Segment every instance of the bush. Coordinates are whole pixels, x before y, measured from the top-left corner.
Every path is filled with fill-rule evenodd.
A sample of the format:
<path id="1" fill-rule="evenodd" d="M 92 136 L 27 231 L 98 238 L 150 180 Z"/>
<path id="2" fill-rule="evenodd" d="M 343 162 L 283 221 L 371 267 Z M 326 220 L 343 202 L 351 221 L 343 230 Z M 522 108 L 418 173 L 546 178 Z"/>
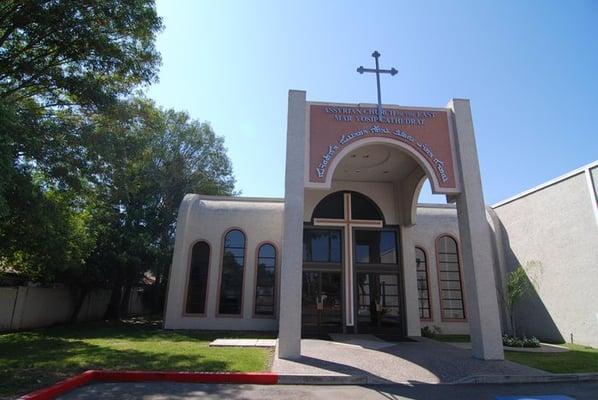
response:
<path id="1" fill-rule="evenodd" d="M 423 337 L 432 338 L 437 335 L 441 333 L 441 331 L 440 327 L 433 325 L 435 326 L 429 327 L 431 326 L 424 326 L 421 330 L 421 334 Z"/>
<path id="2" fill-rule="evenodd" d="M 519 347 L 536 348 L 540 347 L 540 342 L 537 338 L 533 336 L 529 337 L 524 336 L 522 337 L 517 337 L 504 334 L 503 337 L 503 345 L 510 347 Z"/>

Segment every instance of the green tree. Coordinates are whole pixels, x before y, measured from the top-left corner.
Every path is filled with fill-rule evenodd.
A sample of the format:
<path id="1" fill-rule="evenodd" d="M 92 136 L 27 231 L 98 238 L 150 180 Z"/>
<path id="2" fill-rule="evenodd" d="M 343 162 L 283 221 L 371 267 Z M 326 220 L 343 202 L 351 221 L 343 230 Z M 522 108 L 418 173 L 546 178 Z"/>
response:
<path id="1" fill-rule="evenodd" d="M 93 195 L 96 200 L 94 211 L 95 225 L 103 227 L 106 231 L 99 235 L 98 248 L 91 261 L 98 266 L 111 266 L 109 273 L 113 291 L 113 296 L 109 312 L 110 316 L 117 316 L 126 306 L 131 287 L 138 283 L 144 272 L 149 270 L 156 278 L 156 292 L 163 296 L 173 249 L 175 225 L 178 207 L 184 195 L 191 192 L 209 194 L 228 195 L 233 194 L 234 180 L 230 163 L 223 144 L 223 139 L 215 135 L 209 125 L 191 120 L 186 113 L 160 109 L 147 99 L 136 99 L 119 110 L 119 115 L 98 115 L 93 122 L 94 130 L 87 139 L 93 146 L 92 174 L 97 183 Z"/>
<path id="2" fill-rule="evenodd" d="M 515 310 L 516 306 L 527 292 L 533 287 L 532 281 L 529 275 L 537 267 L 538 263 L 534 262 L 527 262 L 525 269 L 523 266 L 519 266 L 508 274 L 506 282 L 506 297 L 505 302 L 506 304 L 510 322 L 512 335 L 516 336 Z"/>
<path id="3" fill-rule="evenodd" d="M 155 80 L 160 57 L 155 47 L 155 36 L 163 26 L 156 12 L 154 0 L 97 0 L 91 1 L 69 0 L 5 0 L 0 5 L 0 99 L 14 101 L 25 98 L 34 98 L 44 107 L 67 105 L 102 107 L 109 106 L 121 96 L 130 94 L 132 89 Z"/>

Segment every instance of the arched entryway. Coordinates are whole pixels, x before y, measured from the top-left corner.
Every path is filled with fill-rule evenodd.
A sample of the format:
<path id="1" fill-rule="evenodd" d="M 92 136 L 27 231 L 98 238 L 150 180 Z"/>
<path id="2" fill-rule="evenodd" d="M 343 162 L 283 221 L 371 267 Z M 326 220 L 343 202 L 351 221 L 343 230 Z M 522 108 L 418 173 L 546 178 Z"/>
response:
<path id="1" fill-rule="evenodd" d="M 366 196 L 354 191 L 337 191 L 323 198 L 313 210 L 311 221 L 304 226 L 303 251 L 302 305 L 302 331 L 304 335 L 323 334 L 342 332 L 359 333 L 380 333 L 398 335 L 404 334 L 402 289 L 400 266 L 399 226 L 386 225 L 383 213 L 375 202 Z"/>

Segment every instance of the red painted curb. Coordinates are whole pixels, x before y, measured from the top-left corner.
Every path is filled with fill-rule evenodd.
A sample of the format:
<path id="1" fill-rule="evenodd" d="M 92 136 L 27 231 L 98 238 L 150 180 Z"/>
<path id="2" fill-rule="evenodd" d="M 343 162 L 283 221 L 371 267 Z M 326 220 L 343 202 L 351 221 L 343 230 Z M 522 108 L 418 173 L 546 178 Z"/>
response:
<path id="1" fill-rule="evenodd" d="M 120 371 L 98 370 L 88 370 L 83 373 L 59 382 L 49 387 L 41 389 L 20 397 L 19 400 L 46 400 L 53 399 L 57 396 L 93 381 L 106 382 L 152 382 L 161 381 L 206 383 L 247 384 L 261 384 L 265 385 L 278 383 L 278 374 L 267 372 L 248 373 L 204 372 L 179 372 L 157 371 Z"/>
<path id="2" fill-rule="evenodd" d="M 96 371 L 90 370 L 80 374 L 59 382 L 49 387 L 41 389 L 20 397 L 19 400 L 41 400 L 52 399 L 66 392 L 86 384 L 92 380 L 95 372 Z"/>

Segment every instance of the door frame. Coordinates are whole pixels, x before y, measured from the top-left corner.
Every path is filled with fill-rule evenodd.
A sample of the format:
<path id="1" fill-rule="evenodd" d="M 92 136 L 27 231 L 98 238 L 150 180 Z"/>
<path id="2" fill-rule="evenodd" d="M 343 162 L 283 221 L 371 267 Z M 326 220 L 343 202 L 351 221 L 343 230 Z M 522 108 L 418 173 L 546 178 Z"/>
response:
<path id="1" fill-rule="evenodd" d="M 400 318 L 400 329 L 396 333 L 402 336 L 406 335 L 405 297 L 402 249 L 401 233 L 399 225 L 384 225 L 380 228 L 375 228 L 371 227 L 365 228 L 353 228 L 353 241 L 352 245 L 354 258 L 357 253 L 355 242 L 355 231 L 395 231 L 395 245 L 397 253 L 397 264 L 359 264 L 354 260 L 353 266 L 354 298 L 354 309 L 353 311 L 355 324 L 354 327 L 355 333 L 359 333 L 359 327 L 357 322 L 358 302 L 357 273 L 363 273 L 396 274 L 397 278 L 398 289 L 400 293 L 398 297 Z"/>
<path id="2" fill-rule="evenodd" d="M 340 332 L 325 332 L 321 330 L 321 326 L 318 322 L 318 327 L 317 332 L 313 332 L 319 334 L 338 333 L 345 333 L 345 323 L 343 313 L 344 309 L 344 305 L 343 301 L 344 299 L 343 280 L 342 274 L 339 270 L 321 269 L 308 269 L 302 271 L 302 280 L 303 278 L 303 274 L 308 273 L 314 273 L 318 274 L 319 278 L 318 283 L 318 295 L 321 296 L 322 288 L 322 274 L 337 274 L 339 279 L 340 305 Z M 304 315 L 303 308 L 303 300 L 302 303 L 301 314 L 302 318 L 301 329 L 301 333 L 303 336 L 304 332 L 303 315 Z M 302 301 L 303 299 L 303 287 L 302 289 Z M 311 334 L 312 332 L 308 332 L 307 334 Z"/>

